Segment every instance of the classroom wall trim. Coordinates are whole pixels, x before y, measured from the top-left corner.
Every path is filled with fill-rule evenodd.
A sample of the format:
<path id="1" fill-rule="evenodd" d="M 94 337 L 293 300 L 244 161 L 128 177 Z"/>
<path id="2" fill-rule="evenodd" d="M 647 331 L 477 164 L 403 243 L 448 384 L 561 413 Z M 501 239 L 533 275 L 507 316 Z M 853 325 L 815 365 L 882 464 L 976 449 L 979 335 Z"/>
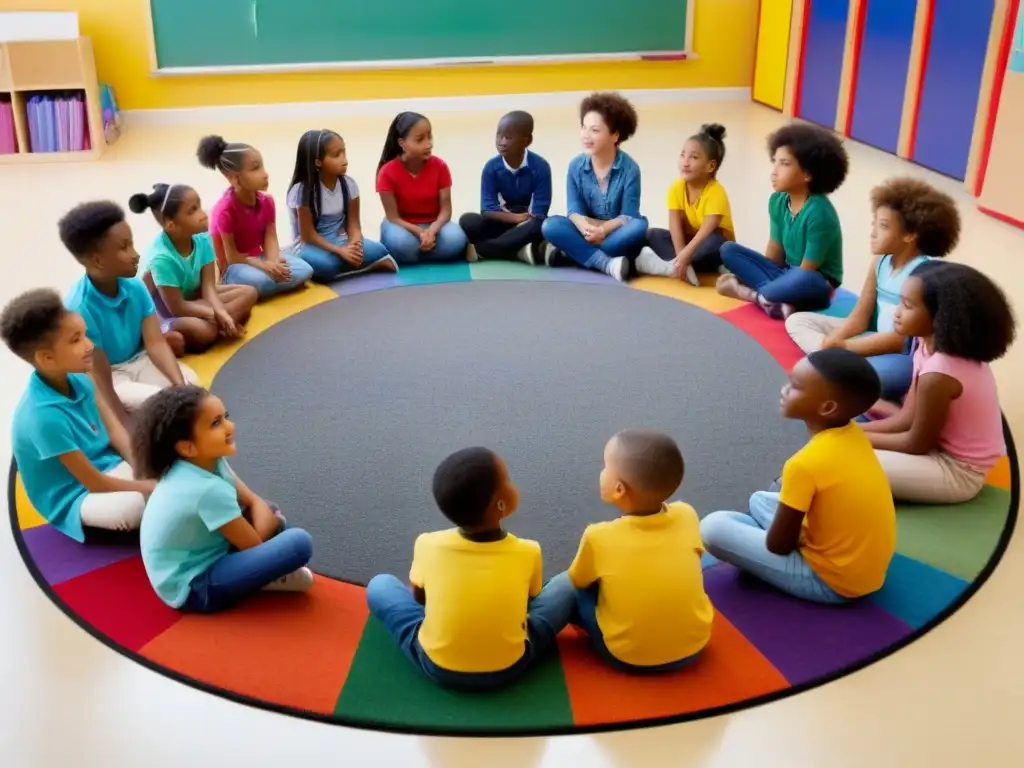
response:
<path id="1" fill-rule="evenodd" d="M 574 106 L 591 91 L 562 91 L 558 92 L 450 97 L 426 97 L 407 99 L 305 102 L 139 110 L 126 110 L 122 114 L 127 126 L 192 124 L 197 121 L 218 122 L 241 122 L 308 119 L 312 118 L 393 117 L 398 111 L 411 110 L 429 114 L 459 112 L 495 112 L 511 108 L 513 101 L 515 108 L 528 110 Z M 620 90 L 621 94 L 638 106 L 712 102 L 717 101 L 749 101 L 752 95 L 749 87 L 728 88 L 697 88 Z"/>

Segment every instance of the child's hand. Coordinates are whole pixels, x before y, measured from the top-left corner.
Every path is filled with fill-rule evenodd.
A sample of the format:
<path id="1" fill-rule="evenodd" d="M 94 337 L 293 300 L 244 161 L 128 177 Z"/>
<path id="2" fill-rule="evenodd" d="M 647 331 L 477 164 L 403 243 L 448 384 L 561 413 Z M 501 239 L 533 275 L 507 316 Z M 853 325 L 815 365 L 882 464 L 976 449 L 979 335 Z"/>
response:
<path id="1" fill-rule="evenodd" d="M 525 223 L 529 221 L 534 217 L 528 212 L 524 212 L 519 214 L 516 214 L 517 218 L 517 223 Z"/>
<path id="2" fill-rule="evenodd" d="M 282 259 L 266 262 L 266 273 L 276 282 L 285 282 L 290 279 L 291 275 L 290 267 L 287 262 Z"/>
<path id="3" fill-rule="evenodd" d="M 222 336 L 232 339 L 238 338 L 244 335 L 244 327 L 238 326 L 226 311 L 222 311 L 216 314 L 216 320 Z"/>
<path id="4" fill-rule="evenodd" d="M 822 349 L 836 348 L 839 349 L 845 349 L 848 341 L 833 334 L 825 338 L 822 343 Z"/>
<path id="5" fill-rule="evenodd" d="M 357 250 L 354 246 L 348 244 L 338 248 L 338 255 L 348 264 L 353 267 L 358 267 L 362 265 L 363 259 L 361 248 Z"/>
<path id="6" fill-rule="evenodd" d="M 196 316 L 200 319 L 213 322 L 216 321 L 216 314 L 211 306 L 204 302 L 200 306 L 199 312 Z"/>
<path id="7" fill-rule="evenodd" d="M 428 251 L 432 250 L 436 244 L 436 232 L 429 228 L 422 232 L 421 236 L 420 236 L 421 250 Z"/>
<path id="8" fill-rule="evenodd" d="M 349 238 L 348 245 L 356 252 L 361 255 L 363 254 L 363 239 L 361 233 Z"/>
<path id="9" fill-rule="evenodd" d="M 584 232 L 584 236 L 587 242 L 593 245 L 600 245 L 605 240 L 605 234 L 603 229 L 599 227 L 590 227 Z"/>

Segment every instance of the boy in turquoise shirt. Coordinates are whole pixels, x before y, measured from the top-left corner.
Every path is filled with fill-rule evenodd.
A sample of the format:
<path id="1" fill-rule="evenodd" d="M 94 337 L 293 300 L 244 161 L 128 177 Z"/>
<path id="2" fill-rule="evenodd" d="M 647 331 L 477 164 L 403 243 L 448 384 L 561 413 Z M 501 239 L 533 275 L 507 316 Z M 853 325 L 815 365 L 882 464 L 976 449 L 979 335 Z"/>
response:
<path id="1" fill-rule="evenodd" d="M 99 201 L 77 205 L 60 220 L 58 227 L 62 242 L 83 266 L 86 273 L 72 288 L 65 300 L 68 308 L 79 313 L 86 324 L 86 333 L 94 345 L 92 374 L 95 385 L 123 423 L 127 420 L 128 411 L 137 409 L 150 396 L 164 387 L 199 383 L 195 373 L 177 362 L 171 342 L 184 352 L 184 340 L 178 332 L 170 331 L 167 339 L 162 333 L 153 302 L 144 284 L 135 278 L 139 261 L 130 227 L 121 208 L 113 202 Z"/>
<path id="2" fill-rule="evenodd" d="M 719 278 L 717 289 L 720 294 L 758 304 L 772 319 L 783 319 L 795 311 L 827 309 L 835 289 L 843 282 L 842 234 L 838 216 L 828 196 L 844 182 L 848 168 L 848 157 L 840 140 L 830 131 L 811 125 L 795 124 L 786 126 L 769 137 L 768 144 L 773 166 L 771 178 L 775 192 L 769 200 L 770 238 L 765 255 L 733 242 L 725 243 L 721 250 L 722 261 L 729 273 Z"/>
<path id="3" fill-rule="evenodd" d="M 0 314 L 0 336 L 11 350 L 35 368 L 25 392 L 15 410 L 12 426 L 13 454 L 30 502 L 52 526 L 79 542 L 85 542 L 85 528 L 129 530 L 139 528 L 147 495 L 156 486 L 152 481 L 135 481 L 130 463 L 130 446 L 127 432 L 103 398 L 98 396 L 89 375 L 94 349 L 81 316 L 66 309 L 58 293 L 49 289 L 37 289 L 14 298 Z"/>

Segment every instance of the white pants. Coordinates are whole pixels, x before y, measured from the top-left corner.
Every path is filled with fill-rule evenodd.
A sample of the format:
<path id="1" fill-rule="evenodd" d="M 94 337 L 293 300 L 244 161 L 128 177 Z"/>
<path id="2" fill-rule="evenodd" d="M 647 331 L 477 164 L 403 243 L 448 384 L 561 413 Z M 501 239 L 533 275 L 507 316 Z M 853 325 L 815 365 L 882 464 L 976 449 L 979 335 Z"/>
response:
<path id="1" fill-rule="evenodd" d="M 112 376 L 114 389 L 125 408 L 130 411 L 138 409 L 149 397 L 162 389 L 171 386 L 170 382 L 151 360 L 145 349 L 136 357 L 126 362 L 112 366 Z M 198 385 L 200 383 L 196 374 L 188 366 L 178 363 L 186 384 Z"/>
<path id="2" fill-rule="evenodd" d="M 791 315 L 786 321 L 785 326 L 788 333 L 792 339 L 802 351 L 808 354 L 820 349 L 825 338 L 840 328 L 845 322 L 845 318 L 836 318 L 813 312 L 799 312 Z"/>
<path id="3" fill-rule="evenodd" d="M 83 526 L 88 527 L 119 531 L 135 530 L 139 528 L 146 502 L 142 492 L 111 492 L 109 493 L 88 493 L 82 501 L 80 509 L 80 518 Z M 133 480 L 133 470 L 127 462 L 120 462 L 104 474 L 123 480 Z"/>
<path id="4" fill-rule="evenodd" d="M 918 455 L 879 450 L 876 454 L 889 480 L 894 498 L 898 500 L 927 504 L 953 504 L 969 501 L 977 496 L 985 482 L 986 472 L 961 462 L 946 453 L 938 451 L 923 455 Z"/>

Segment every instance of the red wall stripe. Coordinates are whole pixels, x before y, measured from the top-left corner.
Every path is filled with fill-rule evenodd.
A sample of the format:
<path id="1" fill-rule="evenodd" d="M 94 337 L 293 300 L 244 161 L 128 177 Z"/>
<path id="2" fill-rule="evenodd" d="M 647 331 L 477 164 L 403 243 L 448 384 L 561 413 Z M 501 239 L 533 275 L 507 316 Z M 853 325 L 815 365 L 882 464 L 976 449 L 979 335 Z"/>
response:
<path id="1" fill-rule="evenodd" d="M 927 3 L 921 54 L 921 64 L 915 85 L 916 103 L 909 130 L 908 153 L 908 158 L 913 159 L 915 152 L 921 98 L 930 49 L 932 29 L 934 18 L 934 0 L 926 0 Z"/>
<path id="2" fill-rule="evenodd" d="M 988 165 L 994 134 L 1000 99 L 1012 46 L 1020 0 L 1009 0 L 1007 16 L 997 56 L 996 69 L 992 84 L 992 93 L 986 118 L 985 132 L 978 169 L 971 192 L 976 198 L 981 194 Z"/>
<path id="3" fill-rule="evenodd" d="M 866 17 L 866 13 L 869 0 L 861 0 L 855 20 L 854 40 L 851 65 L 852 69 L 849 91 L 847 97 L 847 105 L 845 122 L 841 129 L 844 136 L 849 136 L 851 131 L 856 90 L 859 71 L 859 63 L 862 49 L 863 33 Z"/>

